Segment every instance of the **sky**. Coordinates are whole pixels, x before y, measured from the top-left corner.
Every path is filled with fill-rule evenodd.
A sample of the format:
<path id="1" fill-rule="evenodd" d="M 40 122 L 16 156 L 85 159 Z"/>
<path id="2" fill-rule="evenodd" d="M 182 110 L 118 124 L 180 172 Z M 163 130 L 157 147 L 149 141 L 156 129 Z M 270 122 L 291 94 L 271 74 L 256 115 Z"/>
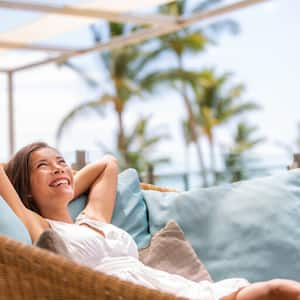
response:
<path id="1" fill-rule="evenodd" d="M 209 48 L 205 53 L 192 58 L 187 58 L 185 64 L 191 67 L 215 67 L 218 73 L 229 72 L 233 73 L 233 82 L 242 82 L 246 87 L 245 98 L 256 102 L 263 108 L 258 112 L 247 116 L 247 120 L 260 128 L 259 135 L 266 138 L 266 142 L 254 151 L 266 161 L 272 160 L 273 164 L 288 164 L 292 159 L 283 148 L 276 145 L 280 142 L 291 146 L 297 135 L 297 122 L 300 122 L 300 58 L 300 23 L 299 18 L 300 0 L 274 0 L 267 3 L 244 9 L 226 16 L 232 18 L 240 24 L 240 33 L 236 35 L 223 34 L 220 38 L 218 44 Z M 62 118 L 75 106 L 88 100 L 95 99 L 99 93 L 107 90 L 109 85 L 101 72 L 96 73 L 90 55 L 74 61 L 98 75 L 103 82 L 99 89 L 91 90 L 84 85 L 77 75 L 68 69 L 50 65 L 18 73 L 15 77 L 15 110 L 16 144 L 17 149 L 33 141 L 42 140 L 55 145 L 55 133 Z M 146 98 L 143 102 L 137 101 L 126 111 L 125 122 L 129 125 L 141 115 L 152 114 L 154 129 L 163 127 L 171 131 L 173 139 L 163 142 L 158 150 L 159 154 L 170 153 L 176 165 L 182 165 L 184 161 L 184 149 L 180 146 L 182 143 L 178 119 L 182 114 L 183 108 L 180 99 L 175 92 L 170 91 Z M 92 114 L 87 118 L 78 118 L 77 122 L 66 131 L 59 146 L 61 150 L 70 153 L 76 149 L 93 150 L 94 155 L 101 155 L 97 151 L 99 142 L 109 145 L 113 142 L 112 132 L 115 128 L 115 118 L 108 110 L 106 119 L 102 119 Z M 7 81 L 5 76 L 0 74 L 0 142 L 1 146 L 0 161 L 8 159 Z M 28 59 L 32 59 L 32 55 L 24 52 L 14 52 L 6 55 L 4 60 L 0 58 L 0 67 L 12 62 L 17 63 Z M 0 9 L 0 31 L 15 24 L 16 14 Z M 59 38 L 60 43 L 66 40 L 76 43 L 91 42 L 90 36 L 76 33 Z M 231 138 L 224 131 L 218 131 L 218 139 L 225 144 Z M 19 20 L 29 18 L 26 14 L 21 14 Z M 195 154 L 191 151 L 190 155 L 194 158 Z"/>

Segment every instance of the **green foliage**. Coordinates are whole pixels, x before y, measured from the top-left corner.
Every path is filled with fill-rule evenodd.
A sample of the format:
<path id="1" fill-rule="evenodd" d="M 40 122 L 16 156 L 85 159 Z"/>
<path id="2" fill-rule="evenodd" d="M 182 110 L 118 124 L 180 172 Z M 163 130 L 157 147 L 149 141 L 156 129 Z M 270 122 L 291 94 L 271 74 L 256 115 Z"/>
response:
<path id="1" fill-rule="evenodd" d="M 264 141 L 264 138 L 256 138 L 255 136 L 258 129 L 256 126 L 251 126 L 245 123 L 241 122 L 237 126 L 236 131 L 234 135 L 233 143 L 229 149 L 224 153 L 224 157 L 225 171 L 223 175 L 224 179 L 228 180 L 232 182 L 247 179 L 251 172 L 253 160 L 247 155 L 253 148 Z"/>
<path id="2" fill-rule="evenodd" d="M 106 145 L 99 143 L 99 146 L 106 152 L 112 153 L 114 155 L 118 158 L 121 170 L 131 167 L 137 169 L 140 175 L 142 180 L 151 177 L 148 173 L 149 167 L 153 167 L 170 162 L 170 158 L 162 156 L 155 157 L 155 150 L 162 140 L 168 139 L 169 137 L 165 130 L 162 131 L 156 128 L 150 128 L 149 122 L 150 124 L 151 116 L 142 117 L 136 121 L 133 127 L 129 130 L 127 130 L 124 138 L 127 151 L 126 154 L 127 156 L 125 161 L 124 155 L 120 150 L 114 150 L 118 148 L 113 146 L 113 149 L 108 149 Z"/>
<path id="3" fill-rule="evenodd" d="M 201 131 L 203 135 L 207 138 L 209 144 L 210 158 L 210 170 L 214 179 L 213 182 L 214 184 L 218 182 L 219 178 L 215 163 L 216 159 L 215 154 L 215 130 L 218 128 L 223 126 L 237 117 L 248 112 L 259 109 L 259 106 L 253 102 L 249 101 L 243 101 L 241 97 L 242 97 L 244 90 L 244 86 L 241 84 L 230 85 L 231 74 L 227 73 L 218 76 L 212 69 L 205 69 L 200 72 L 194 74 L 194 79 L 190 83 L 192 93 L 192 97 L 196 105 L 194 108 L 195 115 L 197 122 L 197 126 Z M 240 126 L 242 127 L 238 127 L 238 134 L 246 136 L 247 132 L 250 128 Z M 236 159 L 233 162 L 238 163 Z"/>

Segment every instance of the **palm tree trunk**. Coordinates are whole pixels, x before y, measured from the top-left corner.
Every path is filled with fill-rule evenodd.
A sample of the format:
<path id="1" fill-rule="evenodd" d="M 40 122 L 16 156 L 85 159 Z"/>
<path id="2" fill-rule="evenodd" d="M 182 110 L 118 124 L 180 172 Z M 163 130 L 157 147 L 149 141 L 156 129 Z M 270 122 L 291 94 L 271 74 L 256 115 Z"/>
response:
<path id="1" fill-rule="evenodd" d="M 191 137 L 194 144 L 199 161 L 200 170 L 202 177 L 203 186 L 205 187 L 208 186 L 207 176 L 205 166 L 204 160 L 203 153 L 200 142 L 199 141 L 196 129 L 196 122 L 194 114 L 192 108 L 191 104 L 187 95 L 185 82 L 182 82 L 181 86 L 181 90 L 180 92 L 186 108 L 187 109 L 188 117 L 189 128 L 191 132 Z M 179 69 L 183 71 L 183 67 L 182 56 L 178 55 Z"/>
<path id="2" fill-rule="evenodd" d="M 128 168 L 129 166 L 128 150 L 127 148 L 125 138 L 124 128 L 123 119 L 123 110 L 116 107 L 116 110 L 118 122 L 118 149 L 123 157 L 125 163 Z"/>
<path id="3" fill-rule="evenodd" d="M 187 190 L 189 189 L 189 183 L 190 165 L 189 147 L 189 142 L 186 140 L 184 144 L 184 173 L 183 177 L 184 185 L 184 189 Z M 184 135 L 184 132 L 183 133 Z"/>
<path id="4" fill-rule="evenodd" d="M 214 185 L 215 184 L 217 183 L 216 165 L 216 159 L 214 149 L 214 137 L 212 132 L 211 135 L 209 138 L 210 155 L 211 167 L 211 172 Z"/>

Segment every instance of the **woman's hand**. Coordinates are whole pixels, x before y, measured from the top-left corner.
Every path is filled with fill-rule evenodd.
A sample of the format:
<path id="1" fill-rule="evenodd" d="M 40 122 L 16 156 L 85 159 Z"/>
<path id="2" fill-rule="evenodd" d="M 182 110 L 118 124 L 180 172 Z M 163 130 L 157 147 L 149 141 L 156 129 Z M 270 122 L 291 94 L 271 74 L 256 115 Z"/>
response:
<path id="1" fill-rule="evenodd" d="M 103 156 L 101 160 L 102 161 L 107 162 L 108 164 L 112 163 L 114 164 L 118 164 L 118 162 L 116 158 L 112 155 L 108 154 L 107 154 Z"/>
<path id="2" fill-rule="evenodd" d="M 118 164 L 116 159 L 114 156 L 110 155 L 104 155 L 100 160 L 89 164 L 84 167 L 80 170 L 78 171 L 74 174 L 75 184 L 75 193 L 74 198 L 76 198 L 80 195 L 90 190 L 90 189 L 98 178 L 99 178 L 104 171 L 108 166 L 114 166 L 117 168 Z"/>

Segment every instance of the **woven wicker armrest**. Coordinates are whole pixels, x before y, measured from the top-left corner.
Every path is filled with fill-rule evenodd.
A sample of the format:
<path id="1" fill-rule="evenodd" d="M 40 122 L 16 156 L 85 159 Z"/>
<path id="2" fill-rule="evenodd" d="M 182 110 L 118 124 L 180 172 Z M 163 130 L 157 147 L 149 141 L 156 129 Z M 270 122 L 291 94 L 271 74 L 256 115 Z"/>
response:
<path id="1" fill-rule="evenodd" d="M 160 187 L 155 185 L 144 183 L 140 183 L 140 185 L 141 189 L 146 190 L 151 190 L 163 192 L 178 192 L 178 190 L 172 188 L 164 187 Z"/>
<path id="2" fill-rule="evenodd" d="M 87 267 L 82 266 L 59 255 L 53 254 L 48 251 L 12 240 L 4 236 L 0 236 L 0 299 L 19 300 L 47 299 L 48 300 L 82 300 L 111 300 L 109 299 L 120 300 L 124 299 L 133 300 L 161 300 L 159 299 L 169 300 L 182 299 L 171 295 L 154 290 L 148 289 L 93 270 Z"/>

